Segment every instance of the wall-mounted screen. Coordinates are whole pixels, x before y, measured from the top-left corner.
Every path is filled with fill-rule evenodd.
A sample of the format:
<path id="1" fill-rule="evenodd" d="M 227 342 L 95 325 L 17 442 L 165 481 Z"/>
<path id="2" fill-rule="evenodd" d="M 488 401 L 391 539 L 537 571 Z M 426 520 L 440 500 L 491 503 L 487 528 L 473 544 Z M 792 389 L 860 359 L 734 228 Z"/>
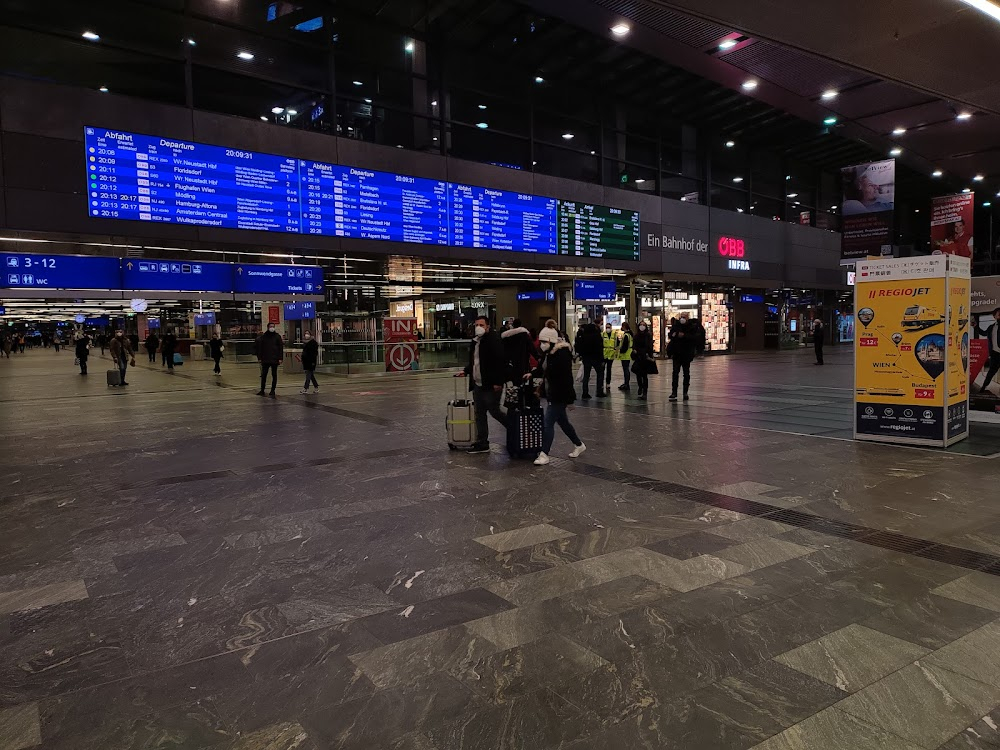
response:
<path id="1" fill-rule="evenodd" d="M 194 317 L 194 324 L 197 326 L 214 326 L 216 323 L 216 312 L 207 312 L 209 313 L 195 314 Z"/>
<path id="2" fill-rule="evenodd" d="M 89 212 L 91 217 L 317 235 L 629 261 L 639 261 L 640 222 L 636 211 L 298 159 L 236 149 L 92 127 L 85 128 Z"/>
<path id="3" fill-rule="evenodd" d="M 287 321 L 304 320 L 311 320 L 316 318 L 316 308 L 314 302 L 298 302 L 296 303 L 288 303 L 284 305 L 284 318 Z"/>
<path id="4" fill-rule="evenodd" d="M 617 286 L 615 281 L 604 281 L 576 280 L 574 283 L 574 299 L 578 301 L 601 302 L 615 302 L 617 298 Z"/>

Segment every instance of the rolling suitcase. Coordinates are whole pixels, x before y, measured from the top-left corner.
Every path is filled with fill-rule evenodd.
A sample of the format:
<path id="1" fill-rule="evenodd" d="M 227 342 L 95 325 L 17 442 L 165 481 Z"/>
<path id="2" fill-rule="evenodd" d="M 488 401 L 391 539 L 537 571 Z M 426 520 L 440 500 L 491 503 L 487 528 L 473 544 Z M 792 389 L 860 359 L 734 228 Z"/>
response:
<path id="1" fill-rule="evenodd" d="M 121 372 L 117 369 L 112 369 L 107 371 L 107 385 L 110 387 L 115 387 L 120 386 L 121 382 Z"/>
<path id="2" fill-rule="evenodd" d="M 182 355 L 176 352 L 173 356 L 173 364 L 176 366 L 184 366 L 184 360 Z"/>
<path id="3" fill-rule="evenodd" d="M 477 442 L 477 433 L 474 409 L 474 401 L 470 398 L 461 398 L 458 389 L 458 382 L 467 383 L 464 378 L 454 377 L 455 387 L 454 399 L 448 403 L 446 422 L 446 426 L 448 445 L 451 450 L 458 450 L 470 448 Z"/>
<path id="4" fill-rule="evenodd" d="M 533 385 L 520 386 L 517 404 L 508 409 L 507 420 L 507 451 L 512 458 L 534 460 L 542 450 L 544 413 L 534 394 Z"/>

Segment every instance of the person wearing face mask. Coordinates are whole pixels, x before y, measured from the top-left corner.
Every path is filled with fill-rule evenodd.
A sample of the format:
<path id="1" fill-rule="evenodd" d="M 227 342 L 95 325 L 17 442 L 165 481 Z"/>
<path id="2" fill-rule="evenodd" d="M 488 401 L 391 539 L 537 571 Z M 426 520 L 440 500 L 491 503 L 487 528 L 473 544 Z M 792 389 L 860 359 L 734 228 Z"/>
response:
<path id="1" fill-rule="evenodd" d="M 211 356 L 215 363 L 214 374 L 219 375 L 221 374 L 221 369 L 220 364 L 224 349 L 223 343 L 218 333 L 214 332 L 209 343 L 210 351 Z"/>
<path id="2" fill-rule="evenodd" d="M 605 397 L 603 371 L 603 349 L 601 332 L 597 325 L 591 322 L 588 316 L 583 316 L 580 321 L 575 340 L 575 351 L 583 363 L 583 389 L 582 400 L 589 400 L 591 396 L 589 390 L 590 372 L 594 370 L 596 377 L 596 394 L 599 399 Z"/>
<path id="3" fill-rule="evenodd" d="M 617 349 L 618 355 L 623 371 L 624 382 L 618 389 L 626 392 L 630 392 L 631 366 L 631 357 L 633 346 L 633 338 L 630 326 L 627 321 L 622 321 L 620 336 Z"/>
<path id="4" fill-rule="evenodd" d="M 177 339 L 172 328 L 167 330 L 161 341 L 161 352 L 163 363 L 167 365 L 169 374 L 173 374 L 174 368 L 174 356 L 177 344 Z"/>
<path id="5" fill-rule="evenodd" d="M 697 322 L 691 320 L 689 312 L 685 311 L 680 314 L 679 320 L 671 328 L 669 334 L 671 353 L 673 363 L 672 388 L 669 400 L 675 402 L 678 398 L 678 386 L 681 372 L 683 371 L 683 397 L 685 401 L 689 400 L 690 372 L 690 365 L 694 358 L 704 347 L 704 339 L 701 327 Z"/>
<path id="6" fill-rule="evenodd" d="M 653 340 L 646 321 L 641 321 L 638 327 L 638 333 L 634 336 L 633 348 L 631 356 L 633 363 L 632 368 L 636 375 L 639 399 L 646 400 L 648 391 L 648 376 L 653 367 Z"/>
<path id="7" fill-rule="evenodd" d="M 283 362 L 283 341 L 281 335 L 276 332 L 275 324 L 269 323 L 266 331 L 257 340 L 256 350 L 257 358 L 260 364 L 260 389 L 257 394 L 264 397 L 268 371 L 270 369 L 271 377 L 270 397 L 275 398 L 278 366 Z"/>
<path id="8" fill-rule="evenodd" d="M 567 414 L 567 408 L 575 402 L 576 396 L 572 366 L 573 353 L 569 343 L 559 335 L 554 327 L 545 327 L 540 334 L 540 350 L 542 354 L 542 361 L 532 375 L 543 379 L 543 388 L 547 403 L 544 418 L 542 451 L 533 463 L 540 466 L 549 464 L 551 451 L 555 434 L 555 426 L 557 423 L 575 447 L 568 455 L 572 458 L 578 457 L 586 450 L 586 446 L 579 437 Z"/>
<path id="9" fill-rule="evenodd" d="M 474 396 L 474 404 L 477 432 L 477 442 L 469 449 L 468 453 L 488 453 L 490 449 L 489 444 L 489 425 L 486 414 L 492 415 L 506 430 L 507 424 L 506 416 L 500 407 L 504 386 L 509 379 L 510 371 L 501 337 L 490 329 L 489 321 L 481 315 L 475 320 L 474 336 L 470 346 L 469 361 L 463 372 L 471 379 L 470 388 Z"/>
<path id="10" fill-rule="evenodd" d="M 126 377 L 126 371 L 130 362 L 134 368 L 135 362 L 131 342 L 124 335 L 124 330 L 118 329 L 111 342 L 109 350 L 110 356 L 120 372 L 120 386 L 127 386 Z"/>
<path id="11" fill-rule="evenodd" d="M 304 343 L 301 358 L 302 363 L 305 374 L 305 382 L 303 388 L 300 393 L 305 394 L 309 393 L 310 384 L 314 385 L 315 393 L 319 392 L 319 384 L 315 377 L 315 370 L 318 364 L 319 352 L 319 347 L 318 342 L 314 340 L 310 331 L 306 331 L 303 336 Z"/>
<path id="12" fill-rule="evenodd" d="M 602 334 L 603 354 L 603 370 L 598 372 L 598 381 L 605 380 L 604 392 L 608 393 L 610 392 L 613 364 L 618 355 L 618 339 L 610 323 L 606 323 Z"/>

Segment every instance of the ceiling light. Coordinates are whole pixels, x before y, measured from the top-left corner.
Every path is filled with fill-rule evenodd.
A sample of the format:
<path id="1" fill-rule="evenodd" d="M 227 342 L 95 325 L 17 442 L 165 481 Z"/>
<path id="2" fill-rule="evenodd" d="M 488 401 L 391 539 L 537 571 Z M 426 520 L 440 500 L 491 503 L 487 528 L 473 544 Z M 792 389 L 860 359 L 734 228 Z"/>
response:
<path id="1" fill-rule="evenodd" d="M 742 208 L 737 208 L 737 212 L 740 213 L 744 213 L 744 209 Z"/>
<path id="2" fill-rule="evenodd" d="M 440 139 L 436 136 L 435 136 L 431 139 L 434 141 L 438 141 Z"/>
<path id="3" fill-rule="evenodd" d="M 758 84 L 757 80 L 749 79 L 742 84 L 742 88 L 745 90 L 750 91 L 757 89 Z"/>
<path id="4" fill-rule="evenodd" d="M 914 213 L 919 213 L 920 211 L 920 209 L 914 209 Z"/>
<path id="5" fill-rule="evenodd" d="M 974 181 L 981 182 L 985 179 L 983 174 L 978 174 L 973 177 Z"/>
<path id="6" fill-rule="evenodd" d="M 596 150 L 591 150 L 590 153 L 592 155 L 596 155 Z"/>
<path id="7" fill-rule="evenodd" d="M 645 182 L 645 179 L 643 178 L 637 178 L 635 181 L 636 184 L 641 184 Z"/>
<path id="8" fill-rule="evenodd" d="M 247 51 L 241 51 L 236 54 L 238 58 L 246 61 L 250 61 L 254 59 L 254 54 Z"/>
<path id="9" fill-rule="evenodd" d="M 431 106 L 434 107 L 438 106 L 438 101 L 436 100 L 432 100 L 431 102 Z"/>
<path id="10" fill-rule="evenodd" d="M 725 143 L 726 148 L 732 148 L 735 146 L 735 142 L 731 140 Z"/>
<path id="11" fill-rule="evenodd" d="M 902 154 L 902 149 L 898 147 L 894 147 L 896 148 L 891 149 L 889 153 L 890 156 L 898 156 Z"/>
<path id="12" fill-rule="evenodd" d="M 359 87 L 363 86 L 363 82 L 362 81 L 354 80 L 352 82 L 354 86 Z"/>
<path id="13" fill-rule="evenodd" d="M 534 80 L 536 84 L 543 84 L 545 79 L 541 76 L 536 76 Z"/>
<path id="14" fill-rule="evenodd" d="M 408 53 L 414 52 L 415 44 L 413 40 L 407 40 L 404 46 L 404 50 Z"/>
<path id="15" fill-rule="evenodd" d="M 727 50 L 731 49 L 737 45 L 737 39 L 727 39 L 720 43 L 717 47 L 721 50 Z"/>
<path id="16" fill-rule="evenodd" d="M 611 31 L 615 36 L 622 37 L 628 34 L 631 29 L 628 23 L 619 23 L 611 27 Z"/>
<path id="17" fill-rule="evenodd" d="M 837 97 L 839 93 L 838 91 L 830 89 L 823 92 L 820 98 L 824 101 L 829 101 Z"/>
<path id="18" fill-rule="evenodd" d="M 971 188 L 966 187 L 968 188 L 963 188 L 962 193 L 967 194 L 971 192 Z"/>
<path id="19" fill-rule="evenodd" d="M 943 176 L 943 171 L 941 170 L 936 170 L 932 173 L 932 177 L 938 178 Z"/>
<path id="20" fill-rule="evenodd" d="M 837 205 L 831 205 L 830 208 L 831 210 L 835 210 L 837 209 Z"/>
<path id="21" fill-rule="evenodd" d="M 983 202 L 982 206 L 985 207 L 989 207 L 992 205 L 991 202 L 987 201 L 988 202 Z"/>
<path id="22" fill-rule="evenodd" d="M 476 127 L 480 129 L 486 129 L 489 127 L 488 123 L 484 122 L 480 122 L 476 124 Z"/>
<path id="23" fill-rule="evenodd" d="M 485 110 L 487 109 L 487 105 L 483 104 L 479 104 L 478 107 L 479 110 Z"/>
<path id="24" fill-rule="evenodd" d="M 280 115 L 284 112 L 284 108 L 279 106 L 276 106 L 271 109 L 272 114 Z"/>
<path id="25" fill-rule="evenodd" d="M 793 179 L 791 175 L 786 175 L 785 180 L 786 178 L 786 181 Z"/>
<path id="26" fill-rule="evenodd" d="M 265 116 L 260 116 L 260 120 L 264 121 L 265 122 L 269 122 L 269 118 L 268 118 Z"/>
<path id="27" fill-rule="evenodd" d="M 962 112 L 956 115 L 956 119 L 961 121 L 965 121 L 971 119 L 973 113 L 967 112 Z"/>
<path id="28" fill-rule="evenodd" d="M 287 109 L 287 114 L 292 117 L 296 116 L 298 114 L 296 109 Z"/>
<path id="29" fill-rule="evenodd" d="M 686 196 L 682 196 L 680 199 L 681 202 L 686 202 L 687 199 Z"/>
<path id="30" fill-rule="evenodd" d="M 89 41 L 99 41 L 100 37 L 97 33 L 87 30 L 82 33 L 82 38 L 83 38 Z"/>
<path id="31" fill-rule="evenodd" d="M 192 38 L 188 38 L 184 41 L 190 46 L 196 46 L 196 41 Z"/>
<path id="32" fill-rule="evenodd" d="M 739 183 L 743 182 L 744 178 L 739 176 L 738 177 L 734 177 L 732 181 L 735 183 Z"/>
<path id="33" fill-rule="evenodd" d="M 787 196 L 789 198 L 794 198 L 798 196 L 798 193 L 788 193 Z"/>
<path id="34" fill-rule="evenodd" d="M 833 116 L 832 116 L 825 118 L 823 122 L 827 125 L 832 125 L 836 124 L 837 120 L 837 118 Z"/>
<path id="35" fill-rule="evenodd" d="M 900 136 L 906 133 L 907 132 L 905 128 L 901 127 L 897 127 L 891 132 L 895 136 Z"/>
<path id="36" fill-rule="evenodd" d="M 963 2 L 999 21 L 1000 21 L 1000 6 L 989 0 L 960 0 Z"/>
<path id="37" fill-rule="evenodd" d="M 566 132 L 568 133 L 563 133 L 561 137 L 565 140 L 571 140 L 575 137 L 573 133 L 572 133 Z"/>
<path id="38" fill-rule="evenodd" d="M 108 93 L 109 91 L 108 87 L 104 86 L 101 86 L 99 89 L 100 92 L 104 93 Z"/>

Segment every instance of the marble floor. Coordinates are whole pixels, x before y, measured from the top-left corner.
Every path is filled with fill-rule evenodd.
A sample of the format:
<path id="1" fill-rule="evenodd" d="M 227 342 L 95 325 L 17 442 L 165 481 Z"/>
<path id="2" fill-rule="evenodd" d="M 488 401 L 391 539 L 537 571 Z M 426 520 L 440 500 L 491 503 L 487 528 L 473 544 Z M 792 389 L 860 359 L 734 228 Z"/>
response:
<path id="1" fill-rule="evenodd" d="M 454 382 L 446 377 L 323 381 L 320 394 L 300 396 L 298 376 L 283 376 L 276 400 L 255 396 L 254 367 L 226 364 L 220 379 L 199 361 L 170 374 L 141 363 L 122 390 L 105 387 L 106 360 L 94 357 L 87 379 L 75 372 L 70 352 L 35 351 L 0 361 L 0 750 L 158 748 L 241 750 L 550 750 L 559 749 L 827 750 L 1000 748 L 1000 435 L 979 424 L 969 444 L 947 452 L 856 443 L 850 440 L 851 352 L 832 349 L 819 369 L 805 352 L 741 355 L 696 362 L 691 402 L 667 403 L 667 377 L 653 377 L 648 403 L 612 391 L 611 399 L 578 405 L 570 416 L 589 449 L 575 461 L 560 434 L 548 468 L 507 459 L 494 423 L 492 454 L 473 456 L 446 450 L 443 413 Z"/>

